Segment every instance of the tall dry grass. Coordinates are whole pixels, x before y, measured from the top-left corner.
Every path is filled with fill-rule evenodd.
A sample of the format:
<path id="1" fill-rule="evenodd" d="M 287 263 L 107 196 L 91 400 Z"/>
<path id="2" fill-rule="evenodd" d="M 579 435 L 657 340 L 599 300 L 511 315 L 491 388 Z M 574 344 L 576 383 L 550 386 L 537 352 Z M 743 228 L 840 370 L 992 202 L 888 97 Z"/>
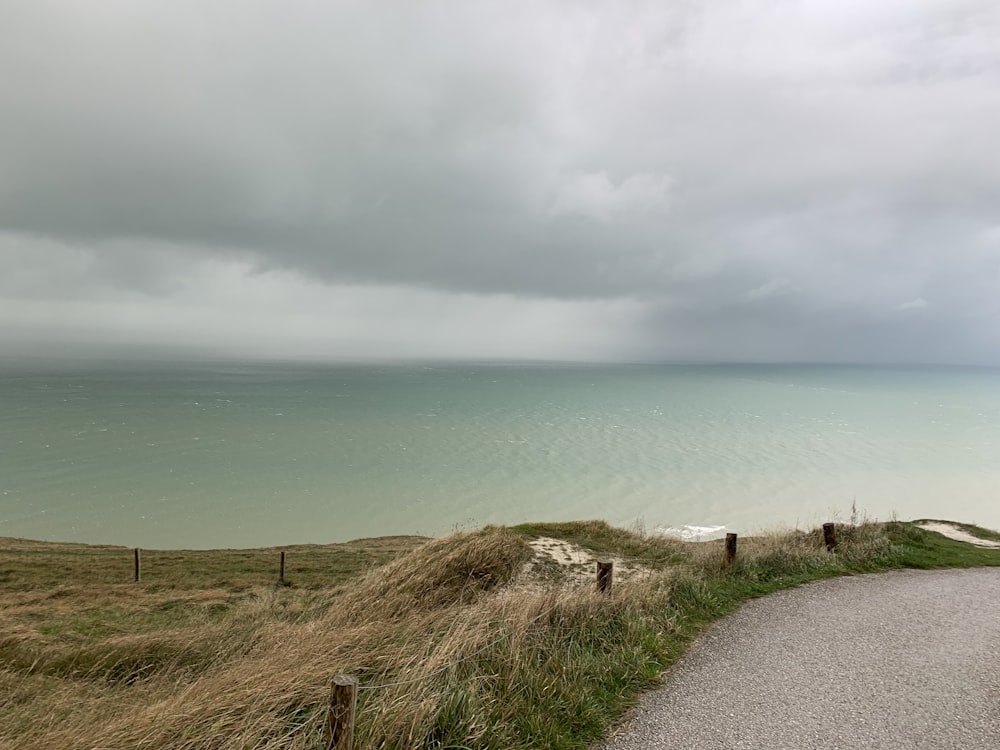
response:
<path id="1" fill-rule="evenodd" d="M 459 748 L 582 747 L 616 717 L 643 685 L 649 685 L 703 623 L 735 606 L 743 597 L 792 581 L 885 564 L 893 547 L 883 528 L 874 524 L 843 530 L 840 554 L 828 555 L 817 532 L 777 534 L 741 540 L 737 567 L 723 572 L 719 543 L 691 544 L 611 530 L 604 524 L 579 525 L 564 533 L 603 551 L 613 548 L 643 573 L 617 583 L 611 599 L 551 577 L 545 585 L 527 584 L 523 572 L 532 554 L 523 535 L 500 527 L 434 540 L 340 588 L 307 592 L 264 586 L 243 597 L 222 617 L 187 618 L 175 628 L 93 637 L 73 634 L 53 641 L 25 623 L 0 616 L 0 747 L 20 750 L 142 748 L 161 750 L 227 749 L 310 750 L 321 746 L 331 676 L 343 672 L 360 676 L 357 748 Z M 189 606 L 198 607 L 196 590 Z"/>

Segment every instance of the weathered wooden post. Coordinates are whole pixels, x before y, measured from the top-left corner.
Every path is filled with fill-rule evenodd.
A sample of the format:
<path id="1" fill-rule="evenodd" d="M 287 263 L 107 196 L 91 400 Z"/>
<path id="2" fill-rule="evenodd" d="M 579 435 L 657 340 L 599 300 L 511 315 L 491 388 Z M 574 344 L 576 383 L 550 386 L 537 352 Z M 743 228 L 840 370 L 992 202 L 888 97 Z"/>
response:
<path id="1" fill-rule="evenodd" d="M 832 552 L 836 550 L 837 544 L 835 533 L 835 524 L 831 522 L 832 523 L 824 523 L 823 528 L 824 540 L 827 550 Z"/>
<path id="2" fill-rule="evenodd" d="M 737 550 L 737 533 L 727 533 L 725 541 L 725 548 L 724 567 L 729 568 L 735 561 Z"/>
<path id="3" fill-rule="evenodd" d="M 283 585 L 285 582 L 285 575 L 286 553 L 283 549 L 280 553 L 280 562 L 279 583 Z"/>
<path id="4" fill-rule="evenodd" d="M 327 725 L 327 739 L 326 750 L 353 750 L 353 742 L 358 689 L 358 681 L 356 677 L 350 675 L 338 674 L 333 679 Z"/>
<path id="5" fill-rule="evenodd" d="M 140 548 L 134 548 L 134 582 L 141 582 L 141 555 Z"/>
<path id="6" fill-rule="evenodd" d="M 613 561 L 603 562 L 597 561 L 597 591 L 610 596 L 613 580 Z"/>

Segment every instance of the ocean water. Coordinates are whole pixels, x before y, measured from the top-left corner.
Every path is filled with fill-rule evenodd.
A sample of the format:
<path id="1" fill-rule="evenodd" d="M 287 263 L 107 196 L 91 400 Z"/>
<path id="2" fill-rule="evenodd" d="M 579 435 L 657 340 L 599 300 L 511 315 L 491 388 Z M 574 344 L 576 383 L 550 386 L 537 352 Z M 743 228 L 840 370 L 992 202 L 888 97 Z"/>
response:
<path id="1" fill-rule="evenodd" d="M 1000 371 L 994 369 L 783 365 L 576 365 L 534 364 L 331 365 L 287 364 L 109 364 L 65 366 L 9 362 L 0 365 L 0 536 L 173 548 L 238 547 L 333 541 L 386 534 L 435 534 L 491 523 L 596 518 L 651 529 L 726 528 L 744 533 L 773 526 L 806 526 L 850 517 L 852 507 L 871 518 L 948 517 L 1000 528 Z"/>

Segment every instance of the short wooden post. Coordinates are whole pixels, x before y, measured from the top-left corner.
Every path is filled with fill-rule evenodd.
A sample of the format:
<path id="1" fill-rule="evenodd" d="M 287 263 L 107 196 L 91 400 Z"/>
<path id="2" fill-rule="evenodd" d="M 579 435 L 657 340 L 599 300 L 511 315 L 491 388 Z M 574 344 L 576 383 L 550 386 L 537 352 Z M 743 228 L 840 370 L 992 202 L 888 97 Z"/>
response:
<path id="1" fill-rule="evenodd" d="M 835 527 L 834 523 L 824 523 L 823 526 L 824 542 L 828 551 L 835 551 L 837 544 L 835 533 Z"/>
<path id="2" fill-rule="evenodd" d="M 327 725 L 327 739 L 326 750 L 353 750 L 353 743 L 355 719 L 358 691 L 358 681 L 356 677 L 350 675 L 338 674 L 333 679 Z"/>
<path id="3" fill-rule="evenodd" d="M 735 561 L 737 550 L 737 533 L 727 533 L 725 541 L 725 548 L 724 567 L 727 568 L 731 566 Z"/>
<path id="4" fill-rule="evenodd" d="M 286 553 L 283 549 L 280 553 L 280 562 L 279 583 L 284 585 L 285 581 L 285 575 Z"/>
<path id="5" fill-rule="evenodd" d="M 613 582 L 613 561 L 603 562 L 597 561 L 597 591 L 610 596 Z"/>
<path id="6" fill-rule="evenodd" d="M 140 548 L 134 548 L 134 582 L 141 582 L 141 555 Z"/>

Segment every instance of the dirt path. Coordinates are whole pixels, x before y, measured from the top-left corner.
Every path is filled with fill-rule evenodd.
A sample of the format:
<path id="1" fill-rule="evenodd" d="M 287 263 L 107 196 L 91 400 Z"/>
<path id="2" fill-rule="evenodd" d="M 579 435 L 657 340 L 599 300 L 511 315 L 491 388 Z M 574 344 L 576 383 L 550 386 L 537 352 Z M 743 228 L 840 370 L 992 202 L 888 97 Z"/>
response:
<path id="1" fill-rule="evenodd" d="M 752 601 L 712 628 L 671 672 L 663 687 L 647 695 L 626 726 L 599 748 L 616 750 L 759 748 L 763 750 L 794 750 L 840 748 L 994 750 L 1000 741 L 1000 568 L 939 571 L 905 571 L 827 580 Z"/>
<path id="2" fill-rule="evenodd" d="M 988 548 L 996 548 L 1000 549 L 1000 542 L 984 539 L 974 536 L 960 527 L 948 523 L 940 522 L 927 522 L 918 525 L 920 528 L 938 533 L 955 540 L 961 541 L 981 547 Z"/>

